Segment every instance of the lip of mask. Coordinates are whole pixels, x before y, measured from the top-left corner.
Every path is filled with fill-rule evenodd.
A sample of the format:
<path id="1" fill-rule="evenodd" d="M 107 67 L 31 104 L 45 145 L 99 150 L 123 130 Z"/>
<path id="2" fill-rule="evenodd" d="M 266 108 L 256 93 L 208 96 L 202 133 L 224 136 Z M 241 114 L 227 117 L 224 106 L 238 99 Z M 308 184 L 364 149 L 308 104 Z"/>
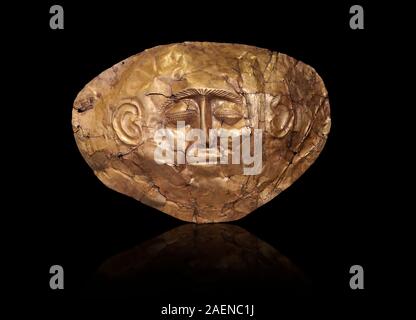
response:
<path id="1" fill-rule="evenodd" d="M 331 125 L 328 95 L 322 80 L 313 68 L 284 54 L 246 45 L 202 42 L 187 42 L 154 47 L 120 62 L 100 74 L 85 86 L 74 101 L 72 119 L 74 135 L 80 152 L 95 174 L 106 186 L 179 219 L 197 223 L 224 222 L 240 219 L 275 197 L 288 187 L 308 169 L 318 156 L 325 144 Z"/>

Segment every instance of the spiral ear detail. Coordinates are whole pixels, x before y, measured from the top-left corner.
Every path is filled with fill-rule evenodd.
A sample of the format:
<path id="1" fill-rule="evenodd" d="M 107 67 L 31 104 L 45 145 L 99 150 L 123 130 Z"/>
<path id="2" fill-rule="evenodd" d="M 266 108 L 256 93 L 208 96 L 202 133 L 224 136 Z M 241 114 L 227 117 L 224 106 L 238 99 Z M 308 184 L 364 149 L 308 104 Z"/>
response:
<path id="1" fill-rule="evenodd" d="M 272 135 L 278 138 L 282 138 L 286 136 L 293 127 L 294 121 L 294 114 L 291 105 L 289 106 L 283 103 L 282 99 L 277 99 L 271 102 L 271 109 L 273 110 L 274 116 L 270 122 L 270 128 Z"/>
<path id="2" fill-rule="evenodd" d="M 130 145 L 137 145 L 140 141 L 142 137 L 142 129 L 139 121 L 138 121 L 141 117 L 141 109 L 139 105 L 136 101 L 132 100 L 125 100 L 120 103 L 116 109 L 113 114 L 112 126 L 118 138 L 124 143 Z"/>

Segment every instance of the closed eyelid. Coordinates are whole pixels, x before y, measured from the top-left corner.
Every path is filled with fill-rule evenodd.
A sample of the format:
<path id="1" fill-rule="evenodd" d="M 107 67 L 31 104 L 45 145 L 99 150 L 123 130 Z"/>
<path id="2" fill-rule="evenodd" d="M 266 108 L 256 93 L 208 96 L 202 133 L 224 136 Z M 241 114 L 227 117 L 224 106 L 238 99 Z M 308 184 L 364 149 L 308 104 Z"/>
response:
<path id="1" fill-rule="evenodd" d="M 194 102 L 190 100 L 182 100 L 183 105 L 182 106 L 173 104 L 172 106 L 165 111 L 165 117 L 168 122 L 174 122 L 183 120 L 184 121 L 190 121 L 197 115 L 198 111 L 198 107 L 195 102 Z"/>
<path id="2" fill-rule="evenodd" d="M 214 116 L 219 120 L 224 122 L 229 125 L 233 125 L 239 121 L 243 118 L 243 113 L 235 107 L 223 106 L 218 106 L 214 111 Z"/>
<path id="3" fill-rule="evenodd" d="M 215 112 L 214 110 L 214 115 L 218 117 L 237 117 L 237 116 L 241 118 L 243 116 L 242 113 L 236 110 L 232 110 L 224 108 L 218 107 L 220 108 L 216 108 Z"/>
<path id="4" fill-rule="evenodd" d="M 167 113 L 165 114 L 166 118 L 169 122 L 173 121 L 184 120 L 189 120 L 198 114 L 197 113 L 197 112 L 193 110 L 185 110 L 187 111 L 182 111 Z"/>
<path id="5" fill-rule="evenodd" d="M 226 104 L 221 104 L 216 106 L 214 109 L 214 115 L 217 116 L 243 116 L 243 113 L 240 105 L 232 103 L 224 103 Z"/>

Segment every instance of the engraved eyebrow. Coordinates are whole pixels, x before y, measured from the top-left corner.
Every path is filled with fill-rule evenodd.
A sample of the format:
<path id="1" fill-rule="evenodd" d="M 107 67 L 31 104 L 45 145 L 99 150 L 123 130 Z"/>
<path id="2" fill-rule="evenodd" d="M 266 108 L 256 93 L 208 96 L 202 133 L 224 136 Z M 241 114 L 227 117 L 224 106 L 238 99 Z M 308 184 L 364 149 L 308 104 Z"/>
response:
<path id="1" fill-rule="evenodd" d="M 199 94 L 198 90 L 196 89 L 190 88 L 192 89 L 186 89 L 174 94 L 170 97 L 162 104 L 160 108 L 163 112 L 164 109 L 165 111 L 176 102 L 181 99 L 194 96 Z"/>
<path id="2" fill-rule="evenodd" d="M 225 90 L 217 89 L 207 89 L 207 94 L 205 95 L 212 95 L 219 98 L 223 98 L 227 100 L 229 100 L 236 103 L 242 103 L 242 99 L 241 96 Z"/>
<path id="3" fill-rule="evenodd" d="M 236 103 L 242 103 L 242 97 L 229 91 L 218 89 L 194 88 L 190 88 L 178 92 L 172 95 L 160 108 L 164 109 L 168 108 L 172 103 L 179 101 L 178 100 L 198 95 L 209 96 L 213 96 L 226 99 Z"/>
<path id="4" fill-rule="evenodd" d="M 238 95 L 228 91 L 220 89 L 210 89 L 202 88 L 204 89 L 193 88 L 189 88 L 191 89 L 186 89 L 179 92 L 173 95 L 175 99 L 180 99 L 197 95 L 210 96 L 215 96 L 238 101 L 242 98 Z"/>
<path id="5" fill-rule="evenodd" d="M 173 94 L 173 98 L 170 98 L 174 100 L 179 100 L 184 98 L 191 97 L 196 95 L 200 95 L 202 91 L 194 88 L 189 88 L 191 89 L 186 89 L 178 92 L 178 93 Z"/>

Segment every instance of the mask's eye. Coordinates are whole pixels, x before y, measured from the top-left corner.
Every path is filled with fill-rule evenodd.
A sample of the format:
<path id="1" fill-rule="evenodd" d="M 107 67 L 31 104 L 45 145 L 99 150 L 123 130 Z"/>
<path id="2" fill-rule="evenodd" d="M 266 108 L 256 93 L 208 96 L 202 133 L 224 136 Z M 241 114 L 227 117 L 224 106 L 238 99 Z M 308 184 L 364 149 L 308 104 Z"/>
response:
<path id="1" fill-rule="evenodd" d="M 228 101 L 224 101 L 219 105 L 215 108 L 214 115 L 218 120 L 227 124 L 228 125 L 232 125 L 236 123 L 243 118 L 243 115 L 240 108 L 237 104 Z"/>
<path id="2" fill-rule="evenodd" d="M 193 122 L 198 114 L 198 106 L 196 102 L 192 100 L 188 99 L 182 99 L 176 103 L 165 112 L 165 118 L 167 123 L 176 125 L 178 121 L 185 121 L 186 124 L 189 124 Z"/>

